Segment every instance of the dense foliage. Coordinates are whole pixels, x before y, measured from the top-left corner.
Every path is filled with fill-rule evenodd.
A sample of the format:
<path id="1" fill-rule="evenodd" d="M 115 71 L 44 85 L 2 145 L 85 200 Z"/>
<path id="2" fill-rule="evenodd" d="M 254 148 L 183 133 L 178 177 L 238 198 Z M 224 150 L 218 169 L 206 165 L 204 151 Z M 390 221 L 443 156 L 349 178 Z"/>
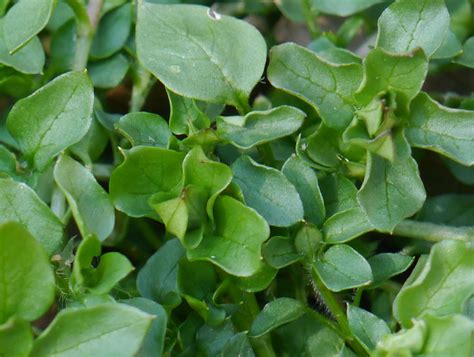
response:
<path id="1" fill-rule="evenodd" d="M 474 48 L 472 4 L 469 0 L 328 0 L 222 1 L 215 4 L 204 0 L 88 0 L 0 0 L 0 356 L 451 356 L 472 356 L 474 324 L 474 106 L 473 88 Z"/>

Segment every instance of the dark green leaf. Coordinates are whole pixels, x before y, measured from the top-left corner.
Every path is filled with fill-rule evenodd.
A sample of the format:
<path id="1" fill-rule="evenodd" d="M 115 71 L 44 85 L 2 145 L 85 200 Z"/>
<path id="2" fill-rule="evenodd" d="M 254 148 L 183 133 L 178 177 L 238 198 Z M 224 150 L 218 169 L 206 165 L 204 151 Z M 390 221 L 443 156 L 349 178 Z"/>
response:
<path id="1" fill-rule="evenodd" d="M 138 290 L 143 297 L 154 300 L 163 305 L 173 307 L 178 305 L 181 301 L 177 278 L 178 276 L 178 264 L 185 252 L 178 239 L 170 240 L 158 250 L 147 262 L 138 274 L 137 283 Z"/>
<path id="2" fill-rule="evenodd" d="M 323 198 L 319 188 L 316 172 L 301 159 L 294 155 L 292 155 L 285 163 L 282 168 L 282 172 L 286 177 L 295 187 L 298 192 L 304 207 L 304 217 L 310 222 L 318 225 L 323 222 L 326 214 Z"/>
<path id="3" fill-rule="evenodd" d="M 238 184 L 242 191 L 247 204 L 258 212 L 267 220 L 270 225 L 286 227 L 291 225 L 303 219 L 304 212 L 302 203 L 299 195 L 295 188 L 283 174 L 277 170 L 257 163 L 247 156 L 243 156 L 232 164 L 232 169 L 234 173 L 234 182 Z"/>
<path id="4" fill-rule="evenodd" d="M 372 269 L 374 280 L 374 285 L 379 284 L 389 279 L 394 276 L 404 272 L 410 267 L 414 260 L 414 257 L 412 257 L 397 253 L 382 253 L 374 256 L 368 259 L 368 261 Z"/>
<path id="5" fill-rule="evenodd" d="M 0 225 L 0 250 L 2 258 L 0 260 L 0 275 L 2 279 L 0 283 L 0 299 L 2 303 L 0 307 L 0 324 L 5 323 L 10 317 L 15 316 L 27 321 L 34 321 L 45 313 L 53 302 L 55 294 L 55 284 L 53 271 L 49 264 L 49 259 L 44 249 L 32 235 L 19 223 L 11 222 Z"/>
<path id="6" fill-rule="evenodd" d="M 178 152 L 155 147 L 135 147 L 125 153 L 125 161 L 113 171 L 110 180 L 110 194 L 115 204 L 116 208 L 133 217 L 138 217 L 145 216 L 156 217 L 156 214 L 148 203 L 149 198 L 154 194 L 160 192 L 169 193 L 172 197 L 178 195 L 182 182 L 182 174 L 181 165 L 185 154 Z"/>
<path id="7" fill-rule="evenodd" d="M 300 302 L 300 301 L 288 298 L 279 298 L 270 302 L 269 302 L 257 316 L 252 324 L 249 334 L 252 337 L 258 337 L 270 332 L 276 328 L 297 319 L 305 313 L 306 306 Z"/>
<path id="8" fill-rule="evenodd" d="M 402 52 L 409 52 L 417 48 L 421 48 L 429 58 L 438 48 L 439 48 L 448 34 L 449 28 L 449 15 L 444 0 L 422 0 L 418 1 L 406 0 L 397 0 L 383 12 L 378 21 L 378 28 L 377 46 L 391 52 L 399 53 Z"/>
<path id="9" fill-rule="evenodd" d="M 436 102 L 424 93 L 420 93 L 412 103 L 410 116 L 406 135 L 408 140 L 412 146 L 429 149 L 440 153 L 462 164 L 469 166 L 474 165 L 474 112 L 466 110 L 453 109 L 443 106 Z"/>
<path id="10" fill-rule="evenodd" d="M 110 198 L 103 188 L 99 185 L 90 171 L 76 161 L 66 155 L 62 155 L 57 162 L 54 169 L 54 177 L 56 182 L 64 194 L 68 202 L 75 220 L 83 237 L 85 237 L 90 234 L 96 235 L 101 240 L 105 240 L 111 233 L 114 227 L 115 217 L 114 207 Z"/>
<path id="11" fill-rule="evenodd" d="M 347 310 L 347 314 L 349 326 L 352 332 L 366 347 L 368 351 L 373 350 L 381 339 L 385 336 L 390 334 L 390 329 L 384 321 L 371 313 L 355 306 L 348 305 Z"/>
<path id="12" fill-rule="evenodd" d="M 396 146 L 395 158 L 393 163 L 374 154 L 369 154 L 367 172 L 362 186 L 358 193 L 358 199 L 362 208 L 366 212 L 369 222 L 378 230 L 386 232 L 390 232 L 404 219 L 414 214 L 421 209 L 426 197 L 426 193 L 422 182 L 420 178 L 417 164 L 411 156 L 411 151 L 402 131 L 398 131 L 394 134 L 395 148 Z"/>
<path id="13" fill-rule="evenodd" d="M 135 308 L 122 304 L 106 304 L 84 308 L 71 308 L 62 310 L 48 327 L 35 341 L 32 355 L 40 357 L 55 355 L 116 355 L 132 356 L 139 351 L 143 340 L 152 322 L 152 316 L 144 313 Z"/>
<path id="14" fill-rule="evenodd" d="M 263 245 L 262 250 L 263 256 L 270 266 L 279 269 L 292 264 L 302 259 L 304 257 L 297 252 L 292 240 L 285 237 L 281 237 L 277 236 L 272 238 L 267 242 Z"/>
<path id="15" fill-rule="evenodd" d="M 360 64 L 333 65 L 321 59 L 314 52 L 294 44 L 288 43 L 271 48 L 270 57 L 270 64 L 268 70 L 268 77 L 273 86 L 288 92 L 309 103 L 316 109 L 326 125 L 333 128 L 340 129 L 345 128 L 352 119 L 354 111 L 353 107 L 354 101 L 352 96 L 358 87 L 362 79 L 362 68 Z"/>
<path id="16" fill-rule="evenodd" d="M 244 116 L 220 117 L 217 118 L 217 134 L 237 147 L 244 149 L 248 149 L 256 145 L 266 143 L 291 134 L 298 130 L 303 123 L 306 114 L 298 109 L 290 106 L 282 106 L 265 111 L 251 112 Z"/>
<path id="17" fill-rule="evenodd" d="M 96 58 L 106 58 L 112 55 L 121 49 L 125 44 L 130 34 L 132 22 L 132 4 L 128 3 L 104 15 L 99 24 L 96 35 L 95 34 L 90 53 L 91 57 Z"/>
<path id="18" fill-rule="evenodd" d="M 175 93 L 188 97 L 213 102 L 223 102 L 241 107 L 246 105 L 247 99 L 253 87 L 259 80 L 263 72 L 266 56 L 266 47 L 265 42 L 259 32 L 247 23 L 233 18 L 218 14 L 210 9 L 193 5 L 160 5 L 141 2 L 138 8 L 137 33 L 137 52 L 139 58 L 146 68 Z"/>
<path id="19" fill-rule="evenodd" d="M 144 112 L 132 112 L 134 113 L 129 113 L 121 118 L 119 122 L 115 124 L 116 129 L 128 139 L 133 146 L 155 146 L 165 148 L 167 148 L 171 137 L 171 133 L 165 120 L 160 115 Z"/>
<path id="20" fill-rule="evenodd" d="M 261 244 L 269 237 L 269 228 L 265 220 L 252 209 L 247 207 L 238 201 L 228 196 L 221 196 L 217 198 L 214 207 L 214 214 L 216 227 L 214 235 L 205 235 L 201 243 L 197 248 L 187 251 L 188 258 L 192 260 L 207 260 L 218 266 L 232 275 L 245 277 L 250 276 L 257 272 L 261 266 Z"/>
<path id="21" fill-rule="evenodd" d="M 88 68 L 89 74 L 94 85 L 94 87 L 101 88 L 112 88 L 118 86 L 122 81 L 127 73 L 129 69 L 129 63 L 126 57 L 119 53 L 109 58 L 96 62 L 91 63 Z"/>
<path id="22" fill-rule="evenodd" d="M 344 290 L 367 285 L 371 283 L 373 279 L 371 268 L 367 261 L 356 251 L 348 245 L 341 244 L 332 246 L 327 250 L 322 258 L 314 263 L 313 268 L 325 285 L 331 290 L 336 292 Z"/>
<path id="23" fill-rule="evenodd" d="M 15 52 L 25 45 L 46 26 L 53 11 L 56 1 L 56 0 L 22 0 L 17 2 L 14 6 L 10 8 L 5 17 L 3 25 L 4 32 L 8 35 L 5 38 L 7 46 L 10 52 Z"/>
<path id="24" fill-rule="evenodd" d="M 9 114 L 7 124 L 8 130 L 18 142 L 23 152 L 28 158 L 39 170 L 43 170 L 52 159 L 63 150 L 79 141 L 87 132 L 90 127 L 94 96 L 91 82 L 86 73 L 70 72 L 53 80 L 28 97 L 17 102 Z"/>
<path id="25" fill-rule="evenodd" d="M 51 255 L 59 250 L 63 243 L 63 228 L 61 223 L 46 204 L 42 201 L 32 189 L 25 184 L 16 182 L 11 179 L 0 178 L 0 223 L 11 221 L 21 223 L 40 242 L 48 254 Z"/>

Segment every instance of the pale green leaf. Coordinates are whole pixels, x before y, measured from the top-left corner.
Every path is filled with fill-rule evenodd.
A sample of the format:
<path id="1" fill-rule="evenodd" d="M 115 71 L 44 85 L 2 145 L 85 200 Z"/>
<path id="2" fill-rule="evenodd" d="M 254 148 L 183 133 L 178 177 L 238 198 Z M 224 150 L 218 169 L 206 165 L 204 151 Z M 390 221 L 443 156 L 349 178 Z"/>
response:
<path id="1" fill-rule="evenodd" d="M 414 281 L 407 282 L 398 295 L 394 303 L 394 315 L 404 327 L 411 326 L 411 319 L 421 317 L 427 314 L 433 314 L 441 316 L 462 312 L 463 306 L 467 299 L 474 294 L 474 261 L 473 256 L 474 250 L 471 244 L 460 241 L 447 240 L 433 246 L 428 260 Z"/>
<path id="2" fill-rule="evenodd" d="M 33 336 L 30 324 L 23 320 L 13 317 L 2 325 L 0 323 L 0 355 L 3 357 L 28 357 L 33 345 Z"/>
<path id="3" fill-rule="evenodd" d="M 352 305 L 348 305 L 347 310 L 347 316 L 350 329 L 355 336 L 365 345 L 368 351 L 373 350 L 379 341 L 385 336 L 390 334 L 390 330 L 386 322 L 368 311 Z"/>

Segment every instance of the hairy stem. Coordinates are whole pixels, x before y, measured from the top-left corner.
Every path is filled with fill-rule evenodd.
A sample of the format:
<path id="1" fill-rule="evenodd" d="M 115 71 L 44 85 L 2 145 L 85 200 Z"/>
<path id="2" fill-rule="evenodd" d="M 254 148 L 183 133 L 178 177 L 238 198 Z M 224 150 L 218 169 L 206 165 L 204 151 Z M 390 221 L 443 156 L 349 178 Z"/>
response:
<path id="1" fill-rule="evenodd" d="M 442 225 L 433 223 L 410 220 L 405 220 L 395 227 L 393 234 L 405 237 L 419 239 L 434 242 L 439 242 L 445 240 L 451 240 L 474 241 L 474 227 L 458 227 Z"/>
<path id="2" fill-rule="evenodd" d="M 67 0 L 68 3 L 75 13 L 77 26 L 77 37 L 76 51 L 73 66 L 73 70 L 81 71 L 86 68 L 92 42 L 100 17 L 100 12 L 103 4 L 103 0 L 90 0 L 86 9 L 82 3 L 76 0 Z"/>
<path id="3" fill-rule="evenodd" d="M 336 320 L 344 337 L 345 340 L 358 356 L 368 356 L 364 349 L 354 337 L 350 330 L 348 321 L 345 312 L 333 293 L 327 288 L 321 280 L 314 268 L 311 268 L 311 272 L 314 283 L 319 293 L 330 311 Z"/>

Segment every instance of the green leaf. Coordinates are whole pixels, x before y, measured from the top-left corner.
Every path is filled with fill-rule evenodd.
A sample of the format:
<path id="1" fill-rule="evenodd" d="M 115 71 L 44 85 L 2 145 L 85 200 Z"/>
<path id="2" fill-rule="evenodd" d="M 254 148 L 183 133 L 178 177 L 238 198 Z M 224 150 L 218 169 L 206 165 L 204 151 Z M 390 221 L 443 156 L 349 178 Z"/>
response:
<path id="1" fill-rule="evenodd" d="M 67 355 L 71 356 L 86 355 L 116 355 L 131 356 L 138 352 L 145 336 L 152 322 L 152 316 L 144 313 L 135 308 L 122 304 L 106 304 L 85 308 L 70 308 L 60 311 L 53 321 L 35 341 L 32 355 L 40 357 L 55 355 Z"/>
<path id="2" fill-rule="evenodd" d="M 262 252 L 263 256 L 270 266 L 274 268 L 279 269 L 292 264 L 302 259 L 304 257 L 297 252 L 292 240 L 286 237 L 277 236 L 272 238 L 265 243 L 262 248 Z"/>
<path id="3" fill-rule="evenodd" d="M 458 163 L 454 161 L 447 159 L 443 161 L 448 168 L 450 172 L 454 175 L 456 179 L 464 184 L 469 185 L 474 185 L 474 165 L 470 166 L 465 166 Z"/>
<path id="4" fill-rule="evenodd" d="M 59 72 L 65 72 L 71 70 L 73 67 L 76 50 L 77 34 L 77 26 L 75 20 L 71 19 L 63 24 L 59 29 L 52 34 L 51 39 L 51 53 L 50 53 L 52 65 Z"/>
<path id="5" fill-rule="evenodd" d="M 470 243 L 446 240 L 432 247 L 429 258 L 423 269 L 414 280 L 404 286 L 397 296 L 394 303 L 394 314 L 398 321 L 405 327 L 410 326 L 413 318 L 422 317 L 426 314 L 432 314 L 443 316 L 455 313 L 461 313 L 466 300 L 474 294 L 474 262 L 472 258 L 474 250 Z"/>
<path id="6" fill-rule="evenodd" d="M 474 195 L 462 194 L 448 194 L 444 195 L 429 197 L 425 203 L 421 211 L 417 215 L 417 219 L 423 221 L 436 223 L 440 223 L 452 226 L 470 226 L 474 220 Z"/>
<path id="7" fill-rule="evenodd" d="M 143 112 L 134 112 L 127 114 L 120 119 L 118 123 L 115 124 L 115 128 L 128 139 L 133 146 L 153 146 L 167 148 L 172 135 L 165 120 L 160 115 Z"/>
<path id="8" fill-rule="evenodd" d="M 0 325 L 0 355 L 4 357 L 26 357 L 30 355 L 30 352 L 33 346 L 33 336 L 29 322 L 13 317 L 2 325 Z"/>
<path id="9" fill-rule="evenodd" d="M 298 192 L 304 207 L 304 216 L 306 220 L 317 225 L 321 224 L 324 220 L 326 212 L 322 195 L 319 188 L 317 175 L 315 171 L 301 159 L 294 155 L 292 155 L 285 163 L 282 168 L 282 172 L 286 177 L 295 187 Z"/>
<path id="10" fill-rule="evenodd" d="M 298 193 L 295 188 L 281 172 L 273 168 L 258 164 L 249 157 L 244 155 L 233 163 L 232 168 L 234 175 L 234 181 L 241 189 L 245 198 L 246 203 L 253 208 L 265 218 L 270 225 L 282 227 L 290 226 L 303 219 L 304 211 L 302 202 Z"/>
<path id="11" fill-rule="evenodd" d="M 331 0 L 311 0 L 313 7 L 319 11 L 323 13 L 331 15 L 335 15 L 343 17 L 349 16 L 366 9 L 374 5 L 384 1 L 385 0 L 338 0 L 336 4 Z"/>
<path id="12" fill-rule="evenodd" d="M 329 175 L 320 181 L 320 185 L 326 207 L 328 217 L 340 212 L 354 208 L 359 207 L 359 204 L 357 200 L 357 189 L 353 182 L 347 178 L 341 175 L 336 175 Z"/>
<path id="13" fill-rule="evenodd" d="M 185 252 L 179 241 L 175 239 L 166 243 L 148 260 L 143 268 L 138 272 L 137 283 L 138 290 L 143 297 L 156 301 L 165 306 L 173 307 L 179 305 L 181 300 L 177 279 L 178 275 L 178 264 Z"/>
<path id="14" fill-rule="evenodd" d="M 436 102 L 424 93 L 420 93 L 411 104 L 411 111 L 406 131 L 406 135 L 408 140 L 412 146 L 429 149 L 444 155 L 458 162 L 467 166 L 474 166 L 474 111 L 448 108 Z"/>
<path id="15" fill-rule="evenodd" d="M 368 220 L 367 216 L 363 209 L 359 207 L 355 207 L 342 211 L 338 212 L 325 221 L 323 227 L 325 235 L 324 242 L 332 244 L 346 242 L 358 237 L 363 234 L 371 231 L 374 229 Z"/>
<path id="16" fill-rule="evenodd" d="M 410 102 L 418 94 L 421 89 L 428 71 L 428 61 L 422 50 L 418 48 L 410 53 L 402 54 L 389 54 L 379 47 L 369 52 L 364 62 L 364 78 L 360 88 L 356 94 L 356 98 L 360 104 L 367 105 L 376 96 L 390 91 L 396 93 L 396 97 L 406 111 Z"/>
<path id="17" fill-rule="evenodd" d="M 178 95 L 167 89 L 167 92 L 170 104 L 170 111 L 169 126 L 172 132 L 178 135 L 195 133 L 202 129 L 208 128 L 210 125 L 210 119 L 199 107 L 195 100 Z"/>
<path id="18" fill-rule="evenodd" d="M 288 106 L 282 106 L 265 111 L 251 112 L 244 116 L 217 117 L 217 134 L 237 147 L 244 149 L 248 149 L 256 145 L 265 143 L 290 135 L 298 130 L 301 126 L 306 116 L 304 112 L 296 108 Z"/>
<path id="19" fill-rule="evenodd" d="M 389 356 L 393 355 L 410 356 L 414 353 L 419 354 L 421 351 L 428 332 L 425 321 L 421 320 L 413 320 L 413 327 L 407 330 L 403 329 L 395 334 L 389 335 L 384 337 L 377 346 L 377 354 L 374 356 Z"/>
<path id="20" fill-rule="evenodd" d="M 90 51 L 90 57 L 97 59 L 107 58 L 121 49 L 125 44 L 130 34 L 132 23 L 132 5 L 128 3 L 104 15 L 101 19 L 92 43 Z"/>
<path id="21" fill-rule="evenodd" d="M 313 261 L 315 256 L 322 241 L 322 234 L 317 228 L 310 224 L 305 224 L 297 233 L 295 239 L 294 244 L 296 251 L 304 256 L 311 261 Z"/>
<path id="22" fill-rule="evenodd" d="M 96 62 L 91 63 L 88 67 L 88 71 L 95 88 L 112 88 L 118 86 L 122 81 L 125 77 L 129 69 L 129 63 L 126 57 L 119 53 L 109 58 Z"/>
<path id="23" fill-rule="evenodd" d="M 114 206 L 106 191 L 99 185 L 91 172 L 76 161 L 66 155 L 62 155 L 56 163 L 54 170 L 54 177 L 56 182 L 64 194 L 68 202 L 75 220 L 83 237 L 92 234 L 96 235 L 100 240 L 105 240 L 111 233 L 114 227 L 115 217 Z"/>
<path id="24" fill-rule="evenodd" d="M 382 253 L 371 257 L 368 261 L 372 269 L 374 279 L 372 284 L 377 285 L 389 279 L 394 276 L 402 273 L 408 269 L 416 258 L 405 255 L 397 253 Z"/>
<path id="25" fill-rule="evenodd" d="M 361 206 L 367 215 L 369 222 L 378 230 L 386 232 L 390 232 L 405 218 L 411 216 L 421 209 L 426 197 L 426 193 L 422 182 L 420 178 L 416 161 L 411 156 L 411 151 L 402 131 L 397 131 L 394 135 L 394 139 L 396 151 L 393 163 L 374 154 L 369 154 L 367 172 L 362 186 L 358 193 L 358 199 Z"/>
<path id="26" fill-rule="evenodd" d="M 244 108 L 251 91 L 262 75 L 266 59 L 266 44 L 259 32 L 246 22 L 215 13 L 212 9 L 193 5 L 160 5 L 141 2 L 138 8 L 137 31 L 136 39 L 138 56 L 143 65 L 170 89 L 179 95 L 211 102 L 223 102 Z"/>
<path id="27" fill-rule="evenodd" d="M 364 10 L 376 4 L 383 2 L 383 0 L 339 0 L 335 2 L 331 0 L 311 0 L 312 5 L 316 10 L 320 11 L 325 14 L 347 17 L 356 13 Z"/>
<path id="28" fill-rule="evenodd" d="M 107 294 L 117 283 L 128 275 L 133 269 L 133 267 L 128 259 L 122 254 L 115 252 L 110 252 L 100 256 L 101 248 L 100 241 L 94 236 L 88 236 L 82 241 L 77 250 L 71 280 L 71 285 L 77 293 L 82 294 L 84 290 L 93 294 L 100 295 Z M 93 259 L 99 256 L 101 257 L 96 269 L 93 265 Z"/>
<path id="29" fill-rule="evenodd" d="M 341 138 L 340 131 L 331 128 L 323 123 L 321 123 L 315 132 L 308 137 L 306 141 L 306 148 L 305 152 L 311 160 L 324 167 L 336 167 L 341 164 L 340 155 Z"/>
<path id="30" fill-rule="evenodd" d="M 462 49 L 462 53 L 454 62 L 470 68 L 474 68 L 474 36 L 466 40 L 464 44 Z"/>
<path id="31" fill-rule="evenodd" d="M 459 55 L 463 53 L 463 48 L 461 43 L 457 36 L 454 32 L 450 30 L 443 43 L 433 55 L 432 58 L 435 59 L 447 59 L 452 58 Z"/>
<path id="32" fill-rule="evenodd" d="M 250 276 L 258 271 L 261 266 L 261 244 L 269 237 L 269 228 L 265 220 L 252 209 L 247 207 L 238 201 L 228 196 L 221 196 L 216 199 L 214 207 L 215 231 L 212 235 L 205 235 L 201 243 L 197 248 L 187 251 L 187 255 L 190 260 L 207 260 L 218 266 L 228 273 L 232 275 L 245 277 Z"/>
<path id="33" fill-rule="evenodd" d="M 360 63 L 362 62 L 361 58 L 345 48 L 337 47 L 331 40 L 324 36 L 322 36 L 308 44 L 307 48 L 315 52 L 320 57 L 330 63 L 335 64 L 343 64 Z"/>
<path id="34" fill-rule="evenodd" d="M 156 214 L 153 209 L 148 203 L 149 198 L 154 194 L 159 192 L 168 193 L 175 196 L 179 193 L 182 183 L 182 174 L 181 165 L 185 154 L 178 152 L 155 147 L 135 147 L 125 153 L 125 161 L 113 171 L 110 180 L 110 194 L 114 202 L 116 208 L 130 216 L 137 217 L 147 216 L 156 218 Z"/>
<path id="35" fill-rule="evenodd" d="M 272 301 L 266 304 L 262 311 L 258 314 L 252 324 L 249 334 L 252 337 L 259 337 L 271 331 L 280 326 L 295 320 L 297 319 L 305 313 L 306 306 L 297 300 L 282 297 Z"/>
<path id="36" fill-rule="evenodd" d="M 368 351 L 373 350 L 379 341 L 381 341 L 383 337 L 390 334 L 390 330 L 385 321 L 367 311 L 352 305 L 348 305 L 347 310 L 347 316 L 350 329 L 354 335 L 365 345 Z"/>
<path id="37" fill-rule="evenodd" d="M 21 223 L 29 232 L 33 233 L 35 238 L 40 242 L 48 254 L 51 255 L 59 250 L 63 243 L 63 227 L 59 220 L 50 209 L 37 195 L 30 187 L 25 184 L 17 182 L 11 179 L 0 178 L 0 223 L 11 221 Z"/>
<path id="38" fill-rule="evenodd" d="M 268 78 L 273 86 L 296 96 L 314 107 L 326 125 L 332 128 L 339 129 L 345 128 L 352 119 L 354 112 L 353 106 L 354 102 L 352 97 L 362 79 L 362 66 L 358 64 L 334 65 L 323 60 L 312 51 L 292 43 L 287 43 L 272 48 L 270 52 L 270 62 L 268 70 Z"/>
<path id="39" fill-rule="evenodd" d="M 314 263 L 313 268 L 326 286 L 331 290 L 337 292 L 344 290 L 369 285 L 373 279 L 371 268 L 367 261 L 354 249 L 347 245 L 340 244 L 332 246 L 325 252 L 323 257 Z"/>
<path id="40" fill-rule="evenodd" d="M 200 146 L 195 146 L 187 155 L 183 163 L 184 186 L 194 185 L 202 189 L 206 192 L 207 196 L 206 212 L 211 219 L 213 219 L 213 206 L 217 197 L 222 191 L 228 187 L 232 180 L 232 170 L 225 164 L 213 161 L 207 158 L 204 152 Z"/>
<path id="41" fill-rule="evenodd" d="M 222 351 L 225 347 L 228 342 L 230 342 L 231 338 L 235 336 L 235 331 L 232 323 L 230 319 L 227 319 L 222 325 L 216 327 L 212 327 L 208 325 L 204 325 L 200 327 L 196 334 L 195 338 L 197 346 L 199 351 L 202 356 L 219 356 Z"/>
<path id="42" fill-rule="evenodd" d="M 428 333 L 421 353 L 426 356 L 468 356 L 472 354 L 472 336 L 474 332 L 474 322 L 471 320 L 461 315 L 454 315 L 443 317 L 439 317 L 428 315 L 424 318 L 427 325 Z"/>
<path id="43" fill-rule="evenodd" d="M 79 141 L 85 135 L 90 127 L 94 96 L 92 86 L 87 74 L 79 72 L 69 72 L 53 80 L 28 97 L 17 102 L 13 107 L 8 116 L 7 125 L 9 131 L 18 142 L 23 153 L 39 170 L 43 170 L 51 160 L 63 150 Z"/>
<path id="44" fill-rule="evenodd" d="M 162 356 L 164 348 L 167 322 L 168 318 L 165 309 L 160 305 L 153 301 L 141 297 L 137 297 L 126 300 L 122 300 L 121 302 L 139 309 L 144 312 L 153 316 L 154 318 L 139 351 L 134 355 L 138 357 L 157 356 Z"/>
<path id="45" fill-rule="evenodd" d="M 85 136 L 77 143 L 73 145 L 68 149 L 73 155 L 73 156 L 77 157 L 84 163 L 88 166 L 92 165 L 92 161 L 97 161 L 106 148 L 109 138 L 105 128 L 94 118 L 91 123 L 89 130 Z"/>
<path id="46" fill-rule="evenodd" d="M 15 316 L 27 321 L 34 321 L 43 315 L 53 303 L 55 295 L 55 283 L 54 274 L 47 255 L 43 248 L 35 238 L 19 223 L 10 222 L 0 225 L 0 250 L 1 254 L 0 265 L 0 274 L 2 278 L 0 282 L 0 316 L 0 325 L 6 322 L 10 317 Z"/>
<path id="47" fill-rule="evenodd" d="M 45 56 L 43 48 L 39 39 L 35 37 L 28 43 L 14 54 L 10 54 L 6 44 L 6 38 L 4 28 L 4 20 L 0 18 L 0 63 L 6 66 L 11 67 L 23 73 L 30 74 L 38 74 L 42 72 L 45 61 Z"/>
<path id="48" fill-rule="evenodd" d="M 5 17 L 3 25 L 4 32 L 9 35 L 5 37 L 7 47 L 11 53 L 15 52 L 25 45 L 46 26 L 56 4 L 56 0 L 19 0 L 14 6 L 10 8 Z"/>
<path id="49" fill-rule="evenodd" d="M 418 1 L 406 0 L 397 0 L 383 12 L 378 21 L 378 33 L 376 46 L 391 52 L 399 53 L 402 52 L 408 52 L 420 47 L 429 58 L 441 45 L 448 34 L 450 21 L 449 14 L 444 0 L 422 0 Z"/>
<path id="50" fill-rule="evenodd" d="M 235 283 L 239 289 L 246 292 L 251 293 L 259 292 L 267 289 L 274 280 L 279 270 L 264 262 L 260 267 L 258 271 L 252 275 L 248 277 L 242 277 L 234 278 Z"/>
<path id="51" fill-rule="evenodd" d="M 245 332 L 241 332 L 236 334 L 231 338 L 228 341 L 225 345 L 221 353 L 221 357 L 231 356 L 248 357 L 255 357 L 255 353 Z"/>
<path id="52" fill-rule="evenodd" d="M 14 154 L 7 149 L 7 148 L 2 145 L 0 145 L 0 173 L 4 173 L 12 177 L 16 177 L 17 167 L 17 162 Z"/>

